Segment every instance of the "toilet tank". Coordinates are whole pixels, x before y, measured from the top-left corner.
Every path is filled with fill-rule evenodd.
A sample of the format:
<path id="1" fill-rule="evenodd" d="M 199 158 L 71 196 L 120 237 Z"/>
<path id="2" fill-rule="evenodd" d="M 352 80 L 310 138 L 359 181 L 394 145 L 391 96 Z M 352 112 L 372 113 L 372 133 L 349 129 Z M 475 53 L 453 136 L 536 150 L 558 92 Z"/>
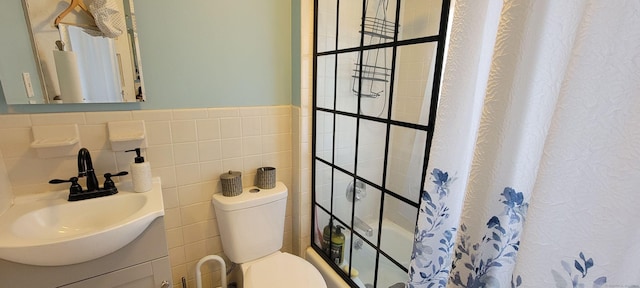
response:
<path id="1" fill-rule="evenodd" d="M 282 246 L 288 188 L 282 182 L 277 182 L 275 187 L 271 189 L 260 189 L 256 187 L 244 188 L 242 193 L 237 196 L 227 197 L 219 193 L 214 194 L 212 200 L 214 207 L 224 252 L 233 263 L 243 263 L 260 258 L 280 250 Z"/>

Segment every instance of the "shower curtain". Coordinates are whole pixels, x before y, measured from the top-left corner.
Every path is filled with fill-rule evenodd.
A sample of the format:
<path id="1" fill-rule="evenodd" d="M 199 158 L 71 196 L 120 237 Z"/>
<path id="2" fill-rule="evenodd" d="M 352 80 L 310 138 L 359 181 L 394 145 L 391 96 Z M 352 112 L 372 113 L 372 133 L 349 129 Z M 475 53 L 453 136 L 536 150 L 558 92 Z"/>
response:
<path id="1" fill-rule="evenodd" d="M 71 50 L 77 55 L 81 79 L 82 89 L 85 96 L 85 103 L 95 103 L 120 102 L 123 100 L 122 79 L 119 62 L 114 40 L 109 38 L 91 35 L 83 28 L 70 25 L 60 24 L 61 34 L 64 35 L 65 42 L 70 44 Z"/>
<path id="2" fill-rule="evenodd" d="M 409 287 L 640 287 L 640 1 L 512 0 L 458 0 L 455 5 L 443 85 L 425 184 L 422 194 L 409 273 Z"/>

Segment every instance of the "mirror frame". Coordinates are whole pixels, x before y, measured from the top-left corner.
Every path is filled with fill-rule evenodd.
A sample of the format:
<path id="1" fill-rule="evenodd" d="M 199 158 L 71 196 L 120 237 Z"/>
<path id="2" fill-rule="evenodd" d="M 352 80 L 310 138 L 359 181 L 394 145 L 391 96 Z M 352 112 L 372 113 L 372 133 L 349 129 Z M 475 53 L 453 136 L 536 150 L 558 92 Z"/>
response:
<path id="1" fill-rule="evenodd" d="M 44 61 L 39 54 L 47 48 L 38 48 L 28 5 L 28 0 L 20 0 L 31 49 L 30 55 L 33 59 L 37 76 L 31 73 L 31 85 L 32 93 L 27 88 L 25 95 L 29 103 L 20 100 L 16 101 L 16 97 L 9 97 L 5 94 L 6 101 L 8 105 L 21 104 L 59 104 L 63 102 L 54 100 L 58 93 L 53 91 L 61 91 L 58 89 L 51 89 L 51 87 L 58 87 L 57 78 L 45 77 L 46 72 L 42 65 L 54 66 L 48 70 L 56 73 L 53 57 L 49 57 L 49 61 Z M 131 65 L 131 77 L 127 77 L 129 85 L 129 87 L 123 88 L 121 83 L 119 89 L 127 89 L 129 96 L 121 101 L 96 101 L 72 102 L 72 104 L 99 103 L 137 103 L 146 101 L 146 96 L 141 65 L 141 60 L 137 30 L 135 26 L 135 11 L 133 7 L 133 0 L 120 0 L 123 6 L 121 12 L 125 14 L 125 18 L 127 31 L 118 37 L 126 37 L 127 46 Z M 124 82 L 123 69 L 123 63 L 120 53 L 116 53 L 113 57 L 117 64 L 113 65 L 118 72 L 113 78 L 118 78 L 119 82 Z M 65 9 L 69 2 L 62 1 L 56 4 L 55 11 L 52 16 L 47 16 L 47 19 L 53 19 L 59 14 L 58 10 Z M 73 12 L 69 13 L 66 17 L 73 21 L 82 17 L 79 7 Z M 52 28 L 47 31 L 58 31 L 58 28 Z M 26 87 L 26 80 L 22 79 L 24 83 Z M 51 48 L 56 46 L 52 43 Z M 51 24 L 53 27 L 53 20 L 51 20 Z M 36 95 L 32 97 L 28 96 Z"/>

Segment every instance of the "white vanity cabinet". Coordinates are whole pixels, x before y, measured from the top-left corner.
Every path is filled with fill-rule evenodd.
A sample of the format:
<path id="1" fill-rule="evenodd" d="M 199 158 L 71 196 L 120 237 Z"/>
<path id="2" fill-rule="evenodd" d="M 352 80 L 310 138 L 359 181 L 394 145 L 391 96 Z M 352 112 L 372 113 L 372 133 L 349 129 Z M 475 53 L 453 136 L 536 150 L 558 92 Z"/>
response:
<path id="1" fill-rule="evenodd" d="M 129 288 L 147 288 L 155 287 L 170 288 L 171 286 L 166 274 L 165 267 L 169 266 L 169 261 L 167 257 L 119 270 L 103 275 L 67 285 L 61 286 L 61 288 L 86 288 L 90 287 Z"/>
<path id="2" fill-rule="evenodd" d="M 57 287 L 72 288 L 109 288 L 113 287 L 124 288 L 161 288 L 172 287 L 171 280 L 171 273 L 164 224 L 164 217 L 157 217 L 140 236 L 119 250 L 103 257 L 82 263 L 62 266 L 38 266 L 21 264 L 8 261 L 0 260 L 0 287 L 10 287 L 49 288 Z"/>

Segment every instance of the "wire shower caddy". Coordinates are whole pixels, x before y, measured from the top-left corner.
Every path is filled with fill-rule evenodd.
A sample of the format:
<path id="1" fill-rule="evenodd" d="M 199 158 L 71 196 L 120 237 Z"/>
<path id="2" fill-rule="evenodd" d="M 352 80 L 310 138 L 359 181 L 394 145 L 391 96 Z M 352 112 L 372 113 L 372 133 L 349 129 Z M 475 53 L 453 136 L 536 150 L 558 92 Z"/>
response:
<path id="1" fill-rule="evenodd" d="M 352 80 L 352 91 L 355 95 L 370 98 L 377 98 L 384 95 L 385 89 L 391 74 L 391 69 L 388 65 L 386 51 L 383 49 L 373 49 L 359 52 L 353 71 Z M 379 0 L 376 10 L 375 17 L 365 17 L 360 33 L 365 37 L 365 45 L 370 45 L 381 44 L 394 39 L 396 22 L 387 21 L 388 0 Z"/>

